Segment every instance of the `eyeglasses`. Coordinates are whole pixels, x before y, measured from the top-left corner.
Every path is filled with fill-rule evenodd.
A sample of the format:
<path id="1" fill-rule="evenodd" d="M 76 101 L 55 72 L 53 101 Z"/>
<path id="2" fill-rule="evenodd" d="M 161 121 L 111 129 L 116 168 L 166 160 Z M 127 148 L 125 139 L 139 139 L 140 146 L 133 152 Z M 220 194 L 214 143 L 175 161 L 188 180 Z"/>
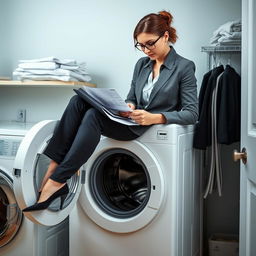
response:
<path id="1" fill-rule="evenodd" d="M 145 48 L 149 49 L 147 50 L 151 50 L 155 49 L 156 46 L 155 45 L 157 42 L 162 36 L 162 35 L 158 37 L 155 41 L 151 42 L 147 42 L 146 44 L 142 44 L 137 42 L 135 45 L 136 48 L 141 51 L 145 51 Z"/>

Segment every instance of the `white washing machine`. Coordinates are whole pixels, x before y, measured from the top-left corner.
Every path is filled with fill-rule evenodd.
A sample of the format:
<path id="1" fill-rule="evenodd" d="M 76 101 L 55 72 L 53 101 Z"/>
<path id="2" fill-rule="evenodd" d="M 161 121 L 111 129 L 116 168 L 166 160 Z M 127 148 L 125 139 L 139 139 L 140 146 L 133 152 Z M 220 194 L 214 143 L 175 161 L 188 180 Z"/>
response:
<path id="1" fill-rule="evenodd" d="M 94 153 L 84 166 L 85 172 L 82 178 L 83 185 L 78 201 L 70 216 L 70 254 L 76 256 L 154 256 L 158 255 L 165 256 L 198 256 L 200 252 L 200 163 L 195 152 L 192 147 L 193 133 L 193 126 L 165 125 L 155 125 L 146 132 L 143 136 L 136 140 L 125 142 L 118 141 L 107 138 L 102 138 Z"/>
<path id="2" fill-rule="evenodd" d="M 69 255 L 69 228 L 68 217 L 73 198 L 76 198 L 75 192 L 80 186 L 75 184 L 80 183 L 78 175 L 70 182 L 71 192 L 65 206 L 64 210 L 60 212 L 57 209 L 59 202 L 56 202 L 46 211 L 30 213 L 25 213 L 30 220 L 23 216 L 21 209 L 35 202 L 39 185 L 49 162 L 46 156 L 43 155 L 43 151 L 52 135 L 57 121 L 44 121 L 35 125 L 15 122 L 0 122 L 0 255 L 3 256 L 61 256 Z"/>

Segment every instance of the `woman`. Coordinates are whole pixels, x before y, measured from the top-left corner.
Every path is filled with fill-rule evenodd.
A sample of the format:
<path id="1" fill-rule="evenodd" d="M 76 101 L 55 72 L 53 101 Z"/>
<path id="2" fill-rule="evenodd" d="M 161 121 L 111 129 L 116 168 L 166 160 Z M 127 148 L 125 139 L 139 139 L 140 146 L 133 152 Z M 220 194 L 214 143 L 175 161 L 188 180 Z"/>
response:
<path id="1" fill-rule="evenodd" d="M 39 194 L 39 198 L 38 202 L 31 206 L 24 209 L 23 211 L 33 211 L 46 209 L 54 199 L 61 197 L 61 210 L 64 201 L 69 191 L 66 181 L 87 161 L 94 151 L 100 139 L 101 134 L 114 139 L 126 141 L 135 139 L 144 133 L 152 124 L 170 124 L 174 123 L 183 125 L 194 124 L 198 118 L 198 111 L 196 79 L 194 74 L 195 66 L 193 62 L 186 59 L 177 54 L 170 43 L 174 44 L 177 38 L 176 31 L 171 25 L 172 21 L 172 15 L 168 12 L 162 11 L 157 14 L 150 14 L 142 18 L 137 25 L 134 31 L 134 35 L 135 47 L 139 50 L 144 52 L 147 56 L 139 59 L 135 67 L 131 87 L 126 101 L 132 112 L 123 112 L 119 115 L 129 117 L 139 124 L 138 126 L 128 126 L 112 121 L 98 111 L 78 96 L 74 96 L 70 101 L 53 136 L 44 153 L 52 159 L 42 183 Z"/>

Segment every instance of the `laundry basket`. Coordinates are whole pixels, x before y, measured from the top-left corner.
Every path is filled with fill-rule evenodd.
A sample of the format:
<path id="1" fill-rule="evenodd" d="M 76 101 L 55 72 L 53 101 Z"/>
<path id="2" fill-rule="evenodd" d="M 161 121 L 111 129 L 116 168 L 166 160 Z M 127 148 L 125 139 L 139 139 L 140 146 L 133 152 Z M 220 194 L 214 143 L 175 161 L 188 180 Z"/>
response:
<path id="1" fill-rule="evenodd" d="M 239 240 L 238 235 L 220 234 L 214 234 L 210 236 L 209 241 L 209 256 L 238 256 L 239 254 Z"/>

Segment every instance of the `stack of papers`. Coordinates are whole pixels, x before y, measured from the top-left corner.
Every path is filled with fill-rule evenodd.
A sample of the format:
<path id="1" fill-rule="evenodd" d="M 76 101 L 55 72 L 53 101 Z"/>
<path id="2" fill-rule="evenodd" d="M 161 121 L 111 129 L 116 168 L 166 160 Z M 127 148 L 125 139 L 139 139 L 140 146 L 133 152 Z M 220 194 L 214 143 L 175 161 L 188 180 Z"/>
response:
<path id="1" fill-rule="evenodd" d="M 79 96 L 102 113 L 112 120 L 126 125 L 140 125 L 130 118 L 120 116 L 118 112 L 132 112 L 132 109 L 129 108 L 125 102 L 116 91 L 115 89 L 111 88 L 92 88 L 84 86 L 82 87 L 74 90 Z"/>

